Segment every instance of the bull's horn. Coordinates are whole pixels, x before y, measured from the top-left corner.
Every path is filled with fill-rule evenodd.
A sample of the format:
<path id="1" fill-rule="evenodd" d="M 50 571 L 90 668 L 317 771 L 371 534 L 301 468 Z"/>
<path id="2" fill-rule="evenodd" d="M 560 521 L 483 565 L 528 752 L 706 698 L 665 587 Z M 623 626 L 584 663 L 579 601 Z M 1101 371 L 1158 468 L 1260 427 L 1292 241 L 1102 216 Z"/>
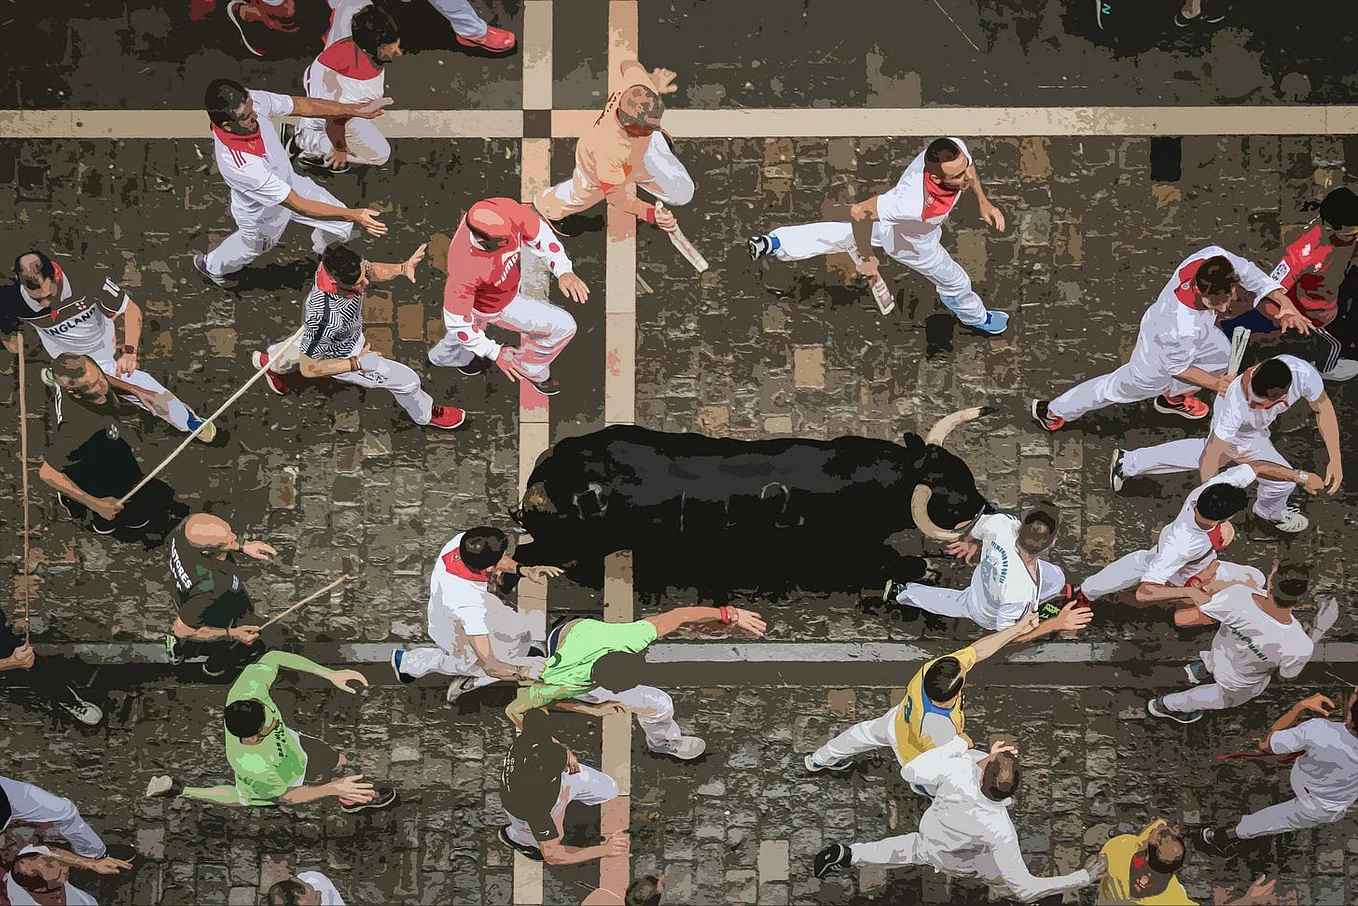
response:
<path id="1" fill-rule="evenodd" d="M 981 407 L 973 407 L 960 410 L 942 418 L 931 428 L 925 438 L 925 444 L 942 445 L 950 433 L 958 426 L 987 414 L 991 410 Z"/>
<path id="2" fill-rule="evenodd" d="M 959 541 L 963 535 L 960 531 L 946 530 L 936 525 L 929 516 L 927 507 L 932 495 L 932 489 L 922 483 L 915 487 L 911 500 L 911 513 L 916 526 L 924 536 L 937 541 L 950 542 Z"/>

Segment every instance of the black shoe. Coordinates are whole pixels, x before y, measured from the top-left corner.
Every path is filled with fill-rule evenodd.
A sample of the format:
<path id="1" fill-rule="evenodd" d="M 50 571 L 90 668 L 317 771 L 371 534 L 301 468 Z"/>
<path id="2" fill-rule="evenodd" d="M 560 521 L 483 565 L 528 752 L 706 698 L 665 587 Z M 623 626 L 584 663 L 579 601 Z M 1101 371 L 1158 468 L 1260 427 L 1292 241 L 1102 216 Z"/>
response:
<path id="1" fill-rule="evenodd" d="M 414 682 L 416 678 L 404 673 L 401 669 L 401 665 L 404 654 L 403 649 L 394 649 L 390 659 L 390 663 L 399 682 L 403 684 L 409 684 Z"/>
<path id="2" fill-rule="evenodd" d="M 280 132 L 280 142 L 289 158 L 294 158 L 302 152 L 296 141 L 297 128 L 295 124 L 285 122 L 281 125 Z"/>
<path id="3" fill-rule="evenodd" d="M 1204 712 L 1200 710 L 1187 712 L 1180 712 L 1172 710 L 1164 706 L 1162 699 L 1156 698 L 1148 701 L 1146 707 L 1149 714 L 1158 717 L 1173 720 L 1182 724 L 1189 724 L 1199 721 L 1203 716 Z"/>
<path id="4" fill-rule="evenodd" d="M 543 862 L 544 858 L 539 848 L 527 846 L 518 843 L 511 839 L 507 833 L 509 826 L 505 825 L 500 828 L 498 838 L 502 844 L 518 852 L 530 860 L 538 862 Z"/>
<path id="5" fill-rule="evenodd" d="M 210 659 L 203 662 L 201 666 L 202 673 L 207 677 L 214 679 L 219 678 L 227 673 L 227 667 L 215 663 Z"/>
<path id="6" fill-rule="evenodd" d="M 529 381 L 542 395 L 550 397 L 561 393 L 561 386 L 559 382 L 551 377 L 540 381 Z"/>
<path id="7" fill-rule="evenodd" d="M 165 634 L 164 641 L 167 658 L 170 664 L 174 666 L 178 666 L 183 662 L 183 658 L 178 651 L 178 639 L 172 634 Z"/>
<path id="8" fill-rule="evenodd" d="M 1238 849 L 1239 845 L 1238 839 L 1231 838 L 1228 833 L 1228 829 L 1224 827 L 1209 827 L 1201 828 L 1199 835 L 1199 843 L 1206 851 L 1223 856 L 1230 856 Z"/>
<path id="9" fill-rule="evenodd" d="M 1122 491 L 1125 483 L 1126 477 L 1123 471 L 1123 462 L 1125 451 L 1120 449 L 1116 449 L 1110 464 L 1109 471 L 1109 480 L 1111 489 L 1116 493 Z"/>
<path id="10" fill-rule="evenodd" d="M 851 854 L 850 848 L 842 844 L 835 843 L 822 850 L 813 859 L 813 875 L 818 879 L 822 879 L 833 873 L 844 870 L 850 866 Z"/>
<path id="11" fill-rule="evenodd" d="M 769 254 L 772 250 L 772 245 L 771 241 L 767 235 L 756 235 L 746 239 L 746 247 L 752 261 L 757 261 Z"/>
<path id="12" fill-rule="evenodd" d="M 906 584 L 892 579 L 888 579 L 882 595 L 882 600 L 887 603 L 891 604 L 895 604 L 899 603 L 898 599 L 900 594 L 905 590 Z"/>
<path id="13" fill-rule="evenodd" d="M 377 787 L 377 796 L 373 799 L 366 802 L 340 803 L 341 812 L 350 813 L 355 813 L 367 810 L 377 810 L 389 808 L 398 802 L 398 794 L 393 788 Z"/>
<path id="14" fill-rule="evenodd" d="M 477 356 L 468 364 L 455 367 L 462 374 L 468 376 L 474 376 L 482 374 L 491 368 L 494 363 L 493 359 L 487 357 Z"/>

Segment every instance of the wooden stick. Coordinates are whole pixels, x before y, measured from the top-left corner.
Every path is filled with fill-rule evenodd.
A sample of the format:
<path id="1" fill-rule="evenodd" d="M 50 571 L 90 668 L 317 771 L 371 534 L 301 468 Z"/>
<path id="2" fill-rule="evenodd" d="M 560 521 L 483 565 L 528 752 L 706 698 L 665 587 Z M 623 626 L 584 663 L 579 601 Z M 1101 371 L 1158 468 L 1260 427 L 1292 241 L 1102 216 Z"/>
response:
<path id="1" fill-rule="evenodd" d="M 1236 326 L 1232 335 L 1230 357 L 1226 375 L 1228 380 L 1234 380 L 1238 374 L 1252 333 L 1249 329 L 1242 326 Z"/>
<path id="2" fill-rule="evenodd" d="M 705 272 L 709 267 L 708 263 L 697 249 L 678 227 L 677 222 L 674 231 L 667 231 L 670 239 L 676 248 L 694 267 L 698 273 Z M 655 206 L 658 211 L 666 209 L 662 202 L 657 201 Z"/>
<path id="3" fill-rule="evenodd" d="M 266 363 L 211 415 L 189 434 L 178 447 L 132 489 L 118 500 L 118 504 L 124 504 L 164 469 L 172 461 L 211 423 L 238 399 L 269 370 L 270 365 Z M 305 327 L 298 329 L 284 344 L 280 351 L 284 351 L 299 339 Z"/>
<path id="4" fill-rule="evenodd" d="M 23 526 L 21 578 L 25 632 L 25 647 L 30 643 L 30 619 L 31 579 L 29 571 L 30 550 L 29 477 L 28 451 L 26 425 L 27 420 L 25 359 L 24 336 L 21 329 L 16 335 L 18 346 L 17 357 L 18 361 L 17 370 L 20 422 L 20 448 Z"/>
<path id="5" fill-rule="evenodd" d="M 352 574 L 345 574 L 318 591 L 300 601 L 266 622 L 259 628 L 262 631 L 307 604 L 325 595 L 343 583 L 358 578 Z"/>

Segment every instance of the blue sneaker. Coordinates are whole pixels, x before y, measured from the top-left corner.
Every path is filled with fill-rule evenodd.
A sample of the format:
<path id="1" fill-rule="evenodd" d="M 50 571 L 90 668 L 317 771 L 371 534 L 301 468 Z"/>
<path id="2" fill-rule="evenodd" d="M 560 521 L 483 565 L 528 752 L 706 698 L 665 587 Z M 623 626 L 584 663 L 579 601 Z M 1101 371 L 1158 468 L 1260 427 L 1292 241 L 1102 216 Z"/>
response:
<path id="1" fill-rule="evenodd" d="M 1007 329 L 1009 322 L 1009 315 L 1003 312 L 995 311 L 988 311 L 985 321 L 978 325 L 971 325 L 974 329 L 992 336 L 1001 334 Z"/>
<path id="2" fill-rule="evenodd" d="M 204 443 L 209 444 L 215 440 L 217 435 L 216 423 L 208 423 L 206 427 L 197 435 L 196 439 Z M 203 424 L 205 420 L 199 417 L 191 410 L 189 410 L 187 420 L 187 429 L 190 433 L 196 430 Z"/>
<path id="3" fill-rule="evenodd" d="M 394 649 L 390 659 L 390 663 L 399 682 L 403 684 L 410 684 L 416 679 L 402 672 L 401 668 L 404 652 L 402 649 Z"/>
<path id="4" fill-rule="evenodd" d="M 846 770 L 852 766 L 852 759 L 844 759 L 828 764 L 823 764 L 819 762 L 814 758 L 814 754 L 808 754 L 804 760 L 804 765 L 808 771 L 815 773 L 827 770 L 836 772 Z"/>

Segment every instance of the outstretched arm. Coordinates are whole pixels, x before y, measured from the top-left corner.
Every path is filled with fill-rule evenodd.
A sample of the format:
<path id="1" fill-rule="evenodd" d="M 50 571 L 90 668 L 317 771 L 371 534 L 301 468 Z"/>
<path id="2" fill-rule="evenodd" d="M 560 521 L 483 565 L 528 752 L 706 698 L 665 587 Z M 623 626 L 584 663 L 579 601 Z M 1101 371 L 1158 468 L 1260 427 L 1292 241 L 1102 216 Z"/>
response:
<path id="1" fill-rule="evenodd" d="M 1336 412 L 1328 393 L 1322 393 L 1315 401 L 1310 403 L 1317 420 L 1317 425 L 1326 449 L 1328 461 L 1325 479 L 1327 492 L 1332 495 L 1338 491 L 1343 479 L 1342 461 Z"/>

